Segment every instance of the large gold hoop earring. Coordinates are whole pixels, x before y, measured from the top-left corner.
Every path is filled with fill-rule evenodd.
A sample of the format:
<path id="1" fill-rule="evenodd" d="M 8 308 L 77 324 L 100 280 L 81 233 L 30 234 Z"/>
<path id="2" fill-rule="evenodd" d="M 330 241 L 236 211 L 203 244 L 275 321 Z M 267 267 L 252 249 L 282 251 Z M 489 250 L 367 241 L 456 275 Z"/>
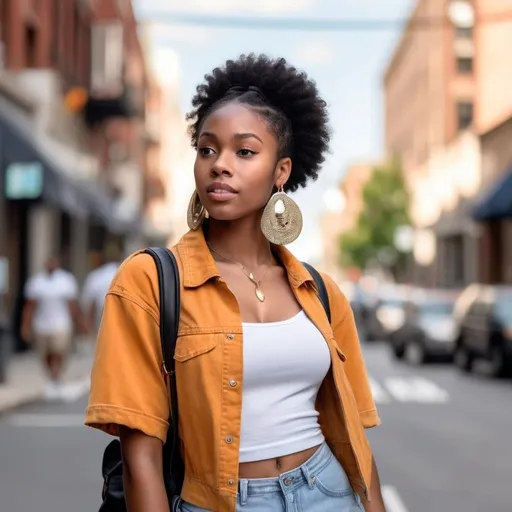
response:
<path id="1" fill-rule="evenodd" d="M 282 187 L 269 200 L 264 210 L 261 221 L 261 228 L 264 235 L 270 242 L 279 245 L 286 245 L 296 240 L 302 231 L 303 223 L 303 219 L 301 211 L 296 202 L 287 195 Z"/>
<path id="2" fill-rule="evenodd" d="M 194 231 L 200 228 L 207 214 L 206 210 L 202 203 L 196 190 L 193 193 L 189 203 L 187 214 L 187 223 L 189 228 Z"/>

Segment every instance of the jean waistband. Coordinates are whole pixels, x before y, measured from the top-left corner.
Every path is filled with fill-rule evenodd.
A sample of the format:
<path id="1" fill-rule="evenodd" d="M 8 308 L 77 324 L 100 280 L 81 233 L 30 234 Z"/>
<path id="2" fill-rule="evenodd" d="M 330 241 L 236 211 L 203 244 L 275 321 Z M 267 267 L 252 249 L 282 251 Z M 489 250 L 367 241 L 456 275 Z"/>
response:
<path id="1" fill-rule="evenodd" d="M 243 503 L 248 496 L 267 494 L 280 491 L 284 494 L 292 493 L 299 487 L 305 484 L 313 487 L 315 480 L 315 475 L 327 466 L 332 459 L 333 455 L 328 445 L 324 442 L 313 455 L 310 459 L 300 466 L 279 476 L 274 478 L 252 479 L 239 479 L 239 493 Z"/>

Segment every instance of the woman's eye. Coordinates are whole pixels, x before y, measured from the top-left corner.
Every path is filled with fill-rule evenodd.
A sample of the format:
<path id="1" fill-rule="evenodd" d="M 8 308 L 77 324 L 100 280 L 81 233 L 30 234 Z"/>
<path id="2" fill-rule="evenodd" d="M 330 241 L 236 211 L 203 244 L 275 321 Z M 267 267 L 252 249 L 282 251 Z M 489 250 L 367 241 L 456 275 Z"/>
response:
<path id="1" fill-rule="evenodd" d="M 240 155 L 245 157 L 255 155 L 256 153 L 256 152 L 249 149 L 242 149 L 238 151 Z"/>
<path id="2" fill-rule="evenodd" d="M 208 147 L 204 147 L 206 148 L 199 148 L 199 153 L 203 156 L 208 156 L 212 154 L 213 154 L 213 149 Z"/>

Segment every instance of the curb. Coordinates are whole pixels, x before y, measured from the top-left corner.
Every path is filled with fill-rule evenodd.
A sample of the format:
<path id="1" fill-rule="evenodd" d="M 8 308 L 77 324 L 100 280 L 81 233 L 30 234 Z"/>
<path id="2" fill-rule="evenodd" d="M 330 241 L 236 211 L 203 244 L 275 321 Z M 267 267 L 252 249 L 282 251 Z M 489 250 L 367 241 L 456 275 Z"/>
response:
<path id="1" fill-rule="evenodd" d="M 43 402 L 44 400 L 44 391 L 41 387 L 40 389 L 16 393 L 15 392 L 12 398 L 6 398 L 0 405 L 0 417 L 18 408 L 36 403 Z M 71 378 L 65 381 L 65 384 L 78 384 L 88 377 L 90 373 L 89 371 L 85 371 L 82 373 L 78 373 Z"/>

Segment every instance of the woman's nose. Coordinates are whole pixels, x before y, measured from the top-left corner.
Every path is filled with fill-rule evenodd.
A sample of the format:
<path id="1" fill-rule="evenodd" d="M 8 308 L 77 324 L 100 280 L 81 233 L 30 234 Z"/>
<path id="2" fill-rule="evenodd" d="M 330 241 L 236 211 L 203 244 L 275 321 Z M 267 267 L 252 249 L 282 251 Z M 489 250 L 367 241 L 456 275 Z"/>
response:
<path id="1" fill-rule="evenodd" d="M 228 176 L 232 176 L 233 174 L 232 166 L 226 161 L 226 159 L 221 156 L 214 162 L 211 168 L 211 174 L 214 176 L 219 176 L 223 175 Z"/>

